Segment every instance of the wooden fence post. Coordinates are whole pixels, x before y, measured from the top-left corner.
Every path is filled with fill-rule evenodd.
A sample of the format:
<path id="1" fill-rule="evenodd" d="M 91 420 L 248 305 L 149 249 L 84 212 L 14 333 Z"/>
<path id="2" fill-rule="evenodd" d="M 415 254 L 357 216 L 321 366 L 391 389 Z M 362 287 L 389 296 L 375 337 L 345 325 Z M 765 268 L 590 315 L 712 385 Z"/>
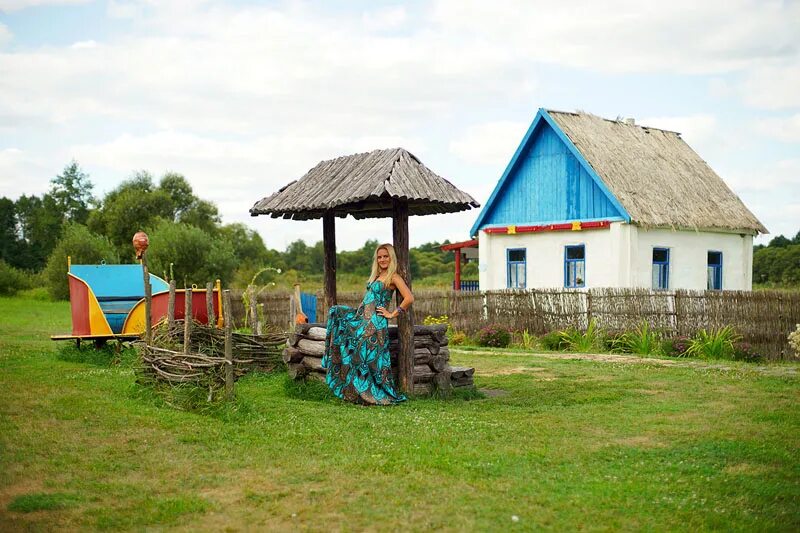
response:
<path id="1" fill-rule="evenodd" d="M 591 289 L 586 290 L 586 307 L 587 325 L 587 329 L 590 325 L 592 320 L 592 296 Z"/>
<path id="2" fill-rule="evenodd" d="M 234 378 L 233 367 L 231 314 L 230 297 L 230 289 L 225 289 L 223 293 L 224 325 L 224 337 L 225 341 L 224 346 L 225 368 L 225 395 L 227 400 L 232 400 L 234 395 Z"/>
<path id="3" fill-rule="evenodd" d="M 185 301 L 184 324 L 184 345 L 183 350 L 184 354 L 188 354 L 190 351 L 190 347 L 192 324 L 192 288 L 188 288 L 184 290 Z"/>
<path id="4" fill-rule="evenodd" d="M 148 347 L 152 341 L 152 314 L 151 310 L 152 298 L 152 292 L 149 275 L 149 271 L 146 259 L 146 251 L 142 251 L 141 263 L 143 268 L 143 278 L 145 297 L 145 343 Z"/>
<path id="5" fill-rule="evenodd" d="M 169 284 L 168 311 L 167 309 L 168 329 L 169 333 L 174 329 L 175 325 L 175 305 L 176 283 L 174 279 L 169 282 Z"/>
<path id="6" fill-rule="evenodd" d="M 214 311 L 213 306 L 213 282 L 208 282 L 206 286 L 206 299 L 207 321 L 208 326 L 213 328 L 216 324 L 216 320 Z"/>
<path id="7" fill-rule="evenodd" d="M 258 315 L 257 311 L 256 290 L 253 284 L 246 289 L 249 295 L 249 303 L 250 325 L 251 333 L 254 335 L 260 335 L 259 326 Z"/>

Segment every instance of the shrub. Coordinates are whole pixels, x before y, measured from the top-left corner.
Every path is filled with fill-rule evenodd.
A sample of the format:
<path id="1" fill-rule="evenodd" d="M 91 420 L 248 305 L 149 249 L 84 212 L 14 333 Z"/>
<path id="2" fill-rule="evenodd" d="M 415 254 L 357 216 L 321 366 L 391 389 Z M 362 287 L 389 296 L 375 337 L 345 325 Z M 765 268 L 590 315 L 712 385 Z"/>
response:
<path id="1" fill-rule="evenodd" d="M 528 330 L 524 329 L 521 333 L 521 341 L 520 343 L 522 348 L 529 350 L 534 348 L 536 344 L 536 338 L 534 335 L 530 334 Z"/>
<path id="2" fill-rule="evenodd" d="M 437 316 L 427 315 L 423 321 L 423 325 L 438 325 L 443 324 L 449 326 L 449 317 L 446 315 Z"/>
<path id="3" fill-rule="evenodd" d="M 29 275 L 22 271 L 8 264 L 4 261 L 0 259 L 0 295 L 12 296 L 22 290 L 31 288 L 31 279 Z"/>
<path id="4" fill-rule="evenodd" d="M 788 339 L 790 346 L 794 352 L 794 357 L 800 357 L 800 324 L 797 324 L 795 330 L 789 334 Z"/>
<path id="5" fill-rule="evenodd" d="M 542 347 L 548 350 L 556 351 L 565 349 L 566 345 L 559 331 L 554 331 L 546 334 L 540 338 L 540 342 Z"/>
<path id="6" fill-rule="evenodd" d="M 602 335 L 594 320 L 591 320 L 585 332 L 582 332 L 573 327 L 559 333 L 561 338 L 567 349 L 581 353 L 586 353 L 595 351 L 601 348 L 601 343 Z"/>
<path id="7" fill-rule="evenodd" d="M 741 340 L 741 336 L 735 333 L 735 331 L 730 325 L 710 332 L 704 329 L 702 329 L 696 333 L 695 337 L 690 340 L 688 348 L 686 352 L 689 356 L 705 358 L 732 359 L 735 351 L 734 345 Z"/>
<path id="8" fill-rule="evenodd" d="M 659 352 L 661 347 L 661 335 L 656 331 L 652 330 L 647 322 L 642 321 L 635 331 L 622 334 L 612 344 L 612 349 L 624 353 L 629 353 L 645 355 L 649 355 Z"/>
<path id="9" fill-rule="evenodd" d="M 456 332 L 449 336 L 449 343 L 452 345 L 463 345 L 467 341 L 467 337 L 466 333 L 460 331 L 456 331 Z"/>
<path id="10" fill-rule="evenodd" d="M 679 336 L 674 338 L 665 340 L 662 343 L 662 353 L 667 356 L 676 357 L 685 357 L 690 343 L 690 338 L 686 336 Z"/>
<path id="11" fill-rule="evenodd" d="M 106 237 L 91 233 L 85 226 L 78 224 L 68 224 L 65 229 L 63 236 L 56 246 L 48 259 L 47 264 L 43 272 L 45 283 L 52 298 L 58 300 L 64 300 L 69 298 L 69 291 L 67 277 L 67 256 L 71 256 L 73 264 L 95 264 L 105 261 L 109 263 L 118 263 L 119 259 L 114 247 Z"/>
<path id="12" fill-rule="evenodd" d="M 511 333 L 510 329 L 501 325 L 493 324 L 483 328 L 479 331 L 477 340 L 479 346 L 494 347 L 507 347 L 511 341 Z"/>
<path id="13" fill-rule="evenodd" d="M 760 354 L 754 351 L 752 346 L 749 343 L 741 341 L 734 343 L 733 359 L 736 360 L 748 362 L 760 362 L 765 358 Z"/>

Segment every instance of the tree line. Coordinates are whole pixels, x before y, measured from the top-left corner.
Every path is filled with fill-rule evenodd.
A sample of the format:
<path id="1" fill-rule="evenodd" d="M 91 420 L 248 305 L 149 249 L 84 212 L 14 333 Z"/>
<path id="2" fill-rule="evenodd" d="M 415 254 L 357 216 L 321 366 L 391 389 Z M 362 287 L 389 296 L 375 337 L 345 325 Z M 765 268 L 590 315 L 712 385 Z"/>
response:
<path id="1" fill-rule="evenodd" d="M 753 283 L 767 287 L 800 287 L 800 230 L 796 235 L 791 239 L 781 235 L 775 237 L 766 245 L 754 245 L 753 266 Z"/>
<path id="2" fill-rule="evenodd" d="M 132 263 L 134 259 L 131 238 L 136 231 L 145 230 L 150 237 L 148 263 L 152 273 L 188 284 L 201 284 L 220 278 L 227 286 L 246 286 L 256 275 L 258 283 L 290 284 L 296 282 L 320 284 L 323 270 L 323 246 L 321 240 L 311 246 L 301 240 L 292 241 L 283 252 L 268 248 L 258 233 L 241 223 L 222 224 L 216 204 L 198 197 L 185 177 L 179 173 L 167 172 L 157 179 L 147 171 L 136 172 L 101 198 L 93 196 L 94 184 L 75 160 L 50 182 L 50 189 L 40 196 L 24 194 L 15 200 L 0 197 L 0 294 L 35 286 L 45 285 L 53 298 L 67 299 L 66 257 L 71 256 L 74 264 Z M 441 252 L 439 246 L 446 242 L 425 244 L 410 250 L 412 278 L 449 278 L 453 271 L 454 254 Z M 360 249 L 336 254 L 339 279 L 356 281 L 368 277 L 376 241 L 368 240 Z"/>

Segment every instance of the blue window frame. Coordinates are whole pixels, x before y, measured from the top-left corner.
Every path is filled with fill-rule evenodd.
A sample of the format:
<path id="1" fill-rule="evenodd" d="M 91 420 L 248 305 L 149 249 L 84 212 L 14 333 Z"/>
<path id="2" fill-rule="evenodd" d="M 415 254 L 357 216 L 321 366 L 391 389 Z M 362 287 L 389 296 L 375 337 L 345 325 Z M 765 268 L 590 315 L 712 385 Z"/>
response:
<path id="1" fill-rule="evenodd" d="M 653 248 L 652 259 L 652 288 L 656 290 L 665 290 L 669 289 L 669 262 L 670 256 L 668 248 Z"/>
<path id="2" fill-rule="evenodd" d="M 526 288 L 526 248 L 518 248 L 516 249 L 507 249 L 507 287 L 514 289 L 520 288 L 522 289 Z"/>
<path id="3" fill-rule="evenodd" d="M 585 287 L 585 245 L 573 245 L 571 246 L 565 246 L 564 283 L 565 288 L 576 288 Z"/>
<path id="4" fill-rule="evenodd" d="M 723 261 L 722 252 L 716 251 L 708 251 L 707 258 L 707 290 L 722 290 L 722 269 Z"/>

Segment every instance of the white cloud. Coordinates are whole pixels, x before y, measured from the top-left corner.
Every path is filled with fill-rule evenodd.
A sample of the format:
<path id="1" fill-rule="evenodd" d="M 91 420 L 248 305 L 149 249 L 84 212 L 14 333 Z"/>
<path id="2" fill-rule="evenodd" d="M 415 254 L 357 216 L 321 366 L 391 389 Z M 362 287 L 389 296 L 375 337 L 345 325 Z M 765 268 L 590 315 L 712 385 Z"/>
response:
<path id="1" fill-rule="evenodd" d="M 796 55 L 792 62 L 778 66 L 767 66 L 755 68 L 748 71 L 746 78 L 739 90 L 745 102 L 754 108 L 771 110 L 794 109 L 800 108 L 800 59 Z"/>
<path id="2" fill-rule="evenodd" d="M 59 5 L 82 4 L 89 2 L 91 0 L 0 0 L 0 12 L 8 12 L 17 11 L 29 8 L 50 5 Z"/>
<path id="3" fill-rule="evenodd" d="M 769 118 L 760 120 L 756 122 L 756 130 L 762 135 L 766 137 L 779 140 L 788 143 L 800 143 L 800 113 L 783 118 Z"/>
<path id="4" fill-rule="evenodd" d="M 0 149 L 0 195 L 14 199 L 23 194 L 41 194 L 49 188 L 49 179 L 38 181 L 32 178 L 38 175 L 46 176 L 51 171 L 46 164 L 40 161 L 33 155 L 17 148 Z"/>
<path id="5" fill-rule="evenodd" d="M 502 168 L 510 159 L 527 130 L 529 123 L 509 121 L 495 121 L 469 127 L 458 137 L 451 141 L 449 147 L 450 151 L 468 163 L 474 164 L 489 165 Z"/>
<path id="6" fill-rule="evenodd" d="M 507 43 L 507 51 L 516 57 L 600 71 L 623 72 L 664 72 L 701 73 L 728 72 L 795 54 L 800 37 L 796 29 L 796 21 L 800 19 L 800 4 L 746 0 L 697 2 L 693 0 L 647 3 L 634 0 L 614 0 L 607 2 L 565 2 L 558 4 L 546 1 L 515 0 L 503 2 L 502 7 L 480 0 L 439 0 L 434 10 L 435 20 L 446 34 L 457 34 L 464 38 L 478 38 Z"/>
<path id="7" fill-rule="evenodd" d="M 637 121 L 640 125 L 653 127 L 663 129 L 680 133 L 686 142 L 691 145 L 702 145 L 717 134 L 718 127 L 718 123 L 715 116 L 708 114 L 696 114 L 698 115 L 681 116 L 647 117 Z"/>

